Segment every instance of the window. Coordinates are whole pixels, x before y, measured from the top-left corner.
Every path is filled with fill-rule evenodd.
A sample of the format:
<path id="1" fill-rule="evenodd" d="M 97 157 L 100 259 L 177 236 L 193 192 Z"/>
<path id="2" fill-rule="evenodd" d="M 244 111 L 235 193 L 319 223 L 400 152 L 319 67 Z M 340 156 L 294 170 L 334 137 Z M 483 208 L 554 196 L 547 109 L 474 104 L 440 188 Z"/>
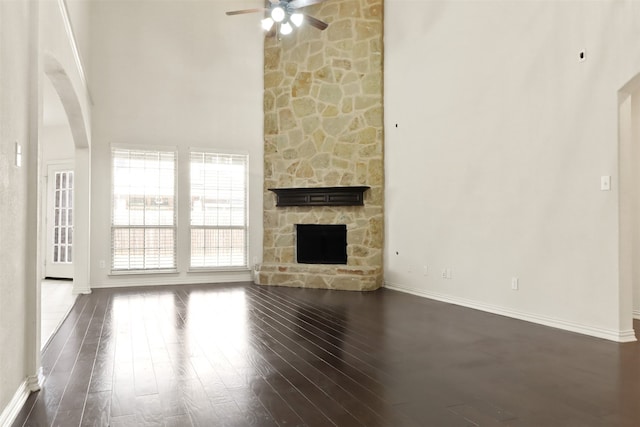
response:
<path id="1" fill-rule="evenodd" d="M 60 171 L 55 173 L 54 180 L 53 233 L 53 252 L 52 263 L 72 263 L 73 217 L 73 171 Z"/>
<path id="2" fill-rule="evenodd" d="M 113 271 L 152 270 L 176 270 L 176 230 L 175 197 L 176 153 L 171 151 L 160 151 L 112 148 L 112 237 L 112 260 L 111 265 Z"/>
<path id="3" fill-rule="evenodd" d="M 191 245 L 190 267 L 195 268 L 232 267 L 247 267 L 247 156 L 238 154 L 225 154 L 206 152 L 191 152 L 190 161 Z"/>

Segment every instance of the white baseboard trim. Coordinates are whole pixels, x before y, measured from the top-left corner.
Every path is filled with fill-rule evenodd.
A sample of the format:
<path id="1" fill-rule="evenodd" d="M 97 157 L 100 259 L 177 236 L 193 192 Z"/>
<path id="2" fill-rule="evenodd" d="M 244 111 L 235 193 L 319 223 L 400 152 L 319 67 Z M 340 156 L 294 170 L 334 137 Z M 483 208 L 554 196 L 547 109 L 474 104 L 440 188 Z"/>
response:
<path id="1" fill-rule="evenodd" d="M 14 421 L 27 399 L 31 392 L 29 385 L 29 377 L 21 383 L 10 402 L 4 409 L 0 415 L 0 427 L 9 427 Z"/>
<path id="2" fill-rule="evenodd" d="M 187 276 L 159 275 L 155 275 L 152 277 L 143 277 L 137 274 L 112 276 L 108 281 L 100 283 L 95 283 L 91 284 L 91 289 L 142 286 L 176 285 L 226 283 L 247 282 L 253 282 L 252 270 L 244 270 L 237 272 L 189 272 Z"/>
<path id="3" fill-rule="evenodd" d="M 640 309 L 637 309 L 633 311 L 633 315 L 634 319 L 640 320 Z"/>
<path id="4" fill-rule="evenodd" d="M 471 300 L 433 292 L 413 289 L 389 282 L 385 282 L 384 287 L 390 289 L 443 302 L 505 316 L 556 328 L 578 333 L 621 343 L 637 341 L 634 330 L 626 330 L 622 331 L 599 328 L 568 321 L 510 309 L 483 303 Z"/>

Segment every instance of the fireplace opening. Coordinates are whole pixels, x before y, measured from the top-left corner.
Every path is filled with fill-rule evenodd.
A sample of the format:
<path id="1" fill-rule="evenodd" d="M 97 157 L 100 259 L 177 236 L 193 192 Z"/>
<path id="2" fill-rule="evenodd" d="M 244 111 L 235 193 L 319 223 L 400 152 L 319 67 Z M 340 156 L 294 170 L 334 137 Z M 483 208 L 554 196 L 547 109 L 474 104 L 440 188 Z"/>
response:
<path id="1" fill-rule="evenodd" d="M 306 224 L 296 224 L 296 240 L 297 262 L 308 264 L 347 264 L 347 234 L 346 225 L 328 225 Z"/>

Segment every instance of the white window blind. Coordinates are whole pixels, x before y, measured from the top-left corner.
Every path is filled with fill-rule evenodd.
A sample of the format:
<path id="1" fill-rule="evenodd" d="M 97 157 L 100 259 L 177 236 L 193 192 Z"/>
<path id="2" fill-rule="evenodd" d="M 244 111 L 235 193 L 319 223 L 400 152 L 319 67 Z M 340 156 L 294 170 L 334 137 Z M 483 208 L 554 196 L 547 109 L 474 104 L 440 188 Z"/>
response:
<path id="1" fill-rule="evenodd" d="M 191 268 L 247 267 L 247 167 L 248 159 L 247 155 L 192 151 L 190 157 L 191 249 Z"/>
<path id="2" fill-rule="evenodd" d="M 112 271 L 176 269 L 176 229 L 175 198 L 176 153 L 169 151 L 137 150 L 133 149 L 113 148 L 112 153 L 112 259 Z"/>

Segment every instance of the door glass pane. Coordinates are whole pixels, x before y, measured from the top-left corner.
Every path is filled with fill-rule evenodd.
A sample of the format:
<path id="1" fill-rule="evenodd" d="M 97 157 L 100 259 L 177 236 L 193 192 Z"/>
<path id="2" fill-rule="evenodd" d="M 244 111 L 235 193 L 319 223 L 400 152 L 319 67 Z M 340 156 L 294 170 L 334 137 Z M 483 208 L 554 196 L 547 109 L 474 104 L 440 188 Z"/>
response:
<path id="1" fill-rule="evenodd" d="M 53 223 L 54 227 L 53 232 L 53 263 L 71 263 L 72 228 L 73 228 L 72 216 L 73 188 L 73 171 L 61 171 L 55 173 L 54 203 L 53 214 Z"/>

